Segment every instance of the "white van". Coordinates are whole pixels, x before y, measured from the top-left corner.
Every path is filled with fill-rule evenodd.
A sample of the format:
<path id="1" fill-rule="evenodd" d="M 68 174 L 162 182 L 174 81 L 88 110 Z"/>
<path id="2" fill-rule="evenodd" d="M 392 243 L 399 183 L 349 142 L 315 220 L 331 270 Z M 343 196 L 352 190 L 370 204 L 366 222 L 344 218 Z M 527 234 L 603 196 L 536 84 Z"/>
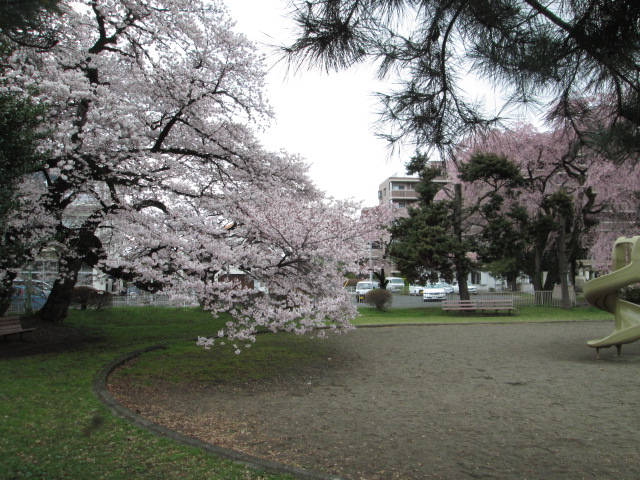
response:
<path id="1" fill-rule="evenodd" d="M 356 294 L 359 295 L 364 295 L 370 291 L 374 289 L 379 288 L 379 282 L 369 281 L 362 281 L 357 283 L 356 288 Z"/>
<path id="2" fill-rule="evenodd" d="M 386 277 L 387 285 L 386 289 L 390 291 L 395 292 L 401 291 L 404 289 L 405 285 L 404 279 L 403 279 L 399 277 Z"/>

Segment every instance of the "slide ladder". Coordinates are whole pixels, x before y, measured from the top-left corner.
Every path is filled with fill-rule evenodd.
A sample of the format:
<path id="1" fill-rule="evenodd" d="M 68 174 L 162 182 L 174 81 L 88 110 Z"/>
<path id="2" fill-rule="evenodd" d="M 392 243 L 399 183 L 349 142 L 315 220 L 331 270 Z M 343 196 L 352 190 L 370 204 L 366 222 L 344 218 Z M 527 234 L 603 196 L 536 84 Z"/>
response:
<path id="1" fill-rule="evenodd" d="M 618 299 L 619 290 L 630 285 L 640 282 L 640 235 L 631 238 L 621 237 L 615 241 L 612 253 L 612 272 L 589 281 L 585 284 L 584 291 L 585 298 L 589 304 L 610 313 L 614 314 L 615 318 L 614 331 L 605 338 L 589 341 L 588 345 L 596 349 L 596 358 L 599 358 L 599 348 L 607 348 L 615 345 L 620 356 L 622 345 L 640 340 L 640 305 Z"/>

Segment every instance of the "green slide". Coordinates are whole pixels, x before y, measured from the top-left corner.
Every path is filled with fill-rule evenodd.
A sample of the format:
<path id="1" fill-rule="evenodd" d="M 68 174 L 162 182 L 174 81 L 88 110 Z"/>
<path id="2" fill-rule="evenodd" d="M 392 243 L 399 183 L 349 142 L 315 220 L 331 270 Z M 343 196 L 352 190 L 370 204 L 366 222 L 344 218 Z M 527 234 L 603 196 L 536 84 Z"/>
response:
<path id="1" fill-rule="evenodd" d="M 602 339 L 589 341 L 588 345 L 596 349 L 598 359 L 600 348 L 607 348 L 615 345 L 620 355 L 622 344 L 631 343 L 640 339 L 640 305 L 618 299 L 619 290 L 632 284 L 640 283 L 640 235 L 631 238 L 621 237 L 615 241 L 612 254 L 612 272 L 587 282 L 584 289 L 585 298 L 589 304 L 615 315 L 615 321 L 614 332 Z"/>

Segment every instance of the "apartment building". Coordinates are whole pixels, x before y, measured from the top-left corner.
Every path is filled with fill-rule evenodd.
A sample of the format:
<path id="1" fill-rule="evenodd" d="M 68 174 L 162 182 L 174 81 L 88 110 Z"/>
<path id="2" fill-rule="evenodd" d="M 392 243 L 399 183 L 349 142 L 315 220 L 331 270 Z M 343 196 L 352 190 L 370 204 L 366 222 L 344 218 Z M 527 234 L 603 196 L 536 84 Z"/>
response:
<path id="1" fill-rule="evenodd" d="M 398 208 L 406 208 L 418 200 L 418 195 L 414 188 L 421 180 L 417 177 L 401 175 L 396 174 L 387 178 L 379 185 L 378 192 L 379 205 L 392 205 Z M 434 180 L 434 182 L 441 183 L 448 183 L 444 169 L 444 162 L 430 162 L 430 167 L 435 167 L 440 169 L 441 175 Z"/>
<path id="2" fill-rule="evenodd" d="M 380 185 L 378 191 L 378 199 L 380 205 L 392 205 L 398 208 L 406 208 L 417 201 L 418 197 L 415 187 L 420 181 L 418 177 L 392 176 L 384 180 Z"/>
<path id="3" fill-rule="evenodd" d="M 420 182 L 420 178 L 413 176 L 409 176 L 396 173 L 383 181 L 378 188 L 378 197 L 379 205 L 391 205 L 400 209 L 405 209 L 409 207 L 418 200 L 418 194 L 415 189 L 416 185 Z M 384 255 L 384 243 L 390 241 L 388 237 L 382 239 L 372 245 L 371 254 L 371 261 L 380 264 Z M 441 175 L 433 181 L 446 183 L 447 181 L 444 169 L 444 162 L 430 162 L 430 166 L 441 169 Z M 391 262 L 385 259 L 384 264 L 387 275 L 399 276 L 399 272 Z"/>

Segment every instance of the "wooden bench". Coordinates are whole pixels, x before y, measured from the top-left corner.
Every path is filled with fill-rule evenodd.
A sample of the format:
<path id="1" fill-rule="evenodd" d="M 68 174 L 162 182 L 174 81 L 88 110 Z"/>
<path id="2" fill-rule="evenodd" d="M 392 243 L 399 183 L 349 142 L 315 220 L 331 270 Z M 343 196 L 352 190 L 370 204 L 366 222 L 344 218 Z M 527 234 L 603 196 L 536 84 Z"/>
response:
<path id="1" fill-rule="evenodd" d="M 478 310 L 477 301 L 475 300 L 442 300 L 442 311 L 473 311 Z"/>
<path id="2" fill-rule="evenodd" d="M 442 303 L 442 311 L 457 311 L 461 312 L 466 311 L 487 311 L 492 310 L 496 313 L 501 310 L 507 310 L 510 314 L 514 308 L 512 299 L 476 299 L 472 300 L 444 300 Z"/>
<path id="3" fill-rule="evenodd" d="M 15 334 L 19 334 L 21 341 L 22 339 L 22 334 L 26 332 L 30 332 L 36 329 L 34 328 L 22 328 L 20 317 L 16 316 L 10 317 L 0 317 L 0 336 L 4 336 L 6 341 L 8 335 Z"/>
<path id="4" fill-rule="evenodd" d="M 512 310 L 515 310 L 512 299 L 478 299 L 478 309 L 484 311 L 489 310 L 493 310 L 496 314 L 500 310 L 508 310 L 509 314 L 510 314 Z"/>

